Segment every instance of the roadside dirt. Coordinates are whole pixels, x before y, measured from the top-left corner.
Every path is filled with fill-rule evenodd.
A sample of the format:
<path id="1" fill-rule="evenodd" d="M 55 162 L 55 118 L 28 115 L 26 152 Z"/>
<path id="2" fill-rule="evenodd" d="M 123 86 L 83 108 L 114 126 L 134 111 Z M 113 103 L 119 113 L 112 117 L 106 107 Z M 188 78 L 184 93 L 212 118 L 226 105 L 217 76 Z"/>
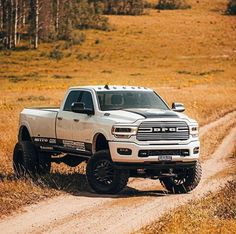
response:
<path id="1" fill-rule="evenodd" d="M 198 199 L 207 193 L 216 191 L 225 183 L 225 179 L 219 180 L 219 178 L 214 179 L 214 175 L 228 168 L 228 162 L 225 157 L 232 152 L 234 144 L 236 140 L 236 128 L 233 128 L 215 151 L 211 158 L 203 163 L 203 176 L 200 185 L 193 192 L 183 195 L 168 195 L 159 184 L 158 181 L 146 179 L 134 179 L 130 181 L 129 186 L 122 194 L 111 196 L 104 196 L 86 192 L 82 192 L 76 195 L 65 195 L 26 207 L 22 213 L 14 215 L 5 219 L 0 222 L 0 230 L 6 234 L 9 233 L 69 233 L 104 233 L 130 233 L 138 230 L 143 226 L 155 220 L 169 210 L 180 205 L 182 205 L 193 199 Z M 200 133 L 201 136 L 209 130 L 214 128 L 220 124 L 226 123 L 229 119 L 236 118 L 236 110 L 201 128 Z"/>

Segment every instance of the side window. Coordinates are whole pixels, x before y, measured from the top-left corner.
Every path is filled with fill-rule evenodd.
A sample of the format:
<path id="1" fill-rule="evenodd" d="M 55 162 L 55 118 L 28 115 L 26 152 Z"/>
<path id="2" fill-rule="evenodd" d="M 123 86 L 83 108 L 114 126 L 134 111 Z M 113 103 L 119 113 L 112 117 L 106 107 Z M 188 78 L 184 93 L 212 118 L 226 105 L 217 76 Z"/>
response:
<path id="1" fill-rule="evenodd" d="M 62 110 L 67 111 L 71 111 L 71 106 L 73 102 L 79 102 L 79 101 L 81 98 L 82 93 L 83 92 L 79 91 L 73 90 L 75 91 L 71 91 L 67 97 L 64 107 L 64 109 Z"/>
<path id="2" fill-rule="evenodd" d="M 90 92 L 84 91 L 82 93 L 82 98 L 81 96 L 80 102 L 83 102 L 85 104 L 85 108 L 92 109 L 93 109 L 93 105 L 92 96 Z"/>

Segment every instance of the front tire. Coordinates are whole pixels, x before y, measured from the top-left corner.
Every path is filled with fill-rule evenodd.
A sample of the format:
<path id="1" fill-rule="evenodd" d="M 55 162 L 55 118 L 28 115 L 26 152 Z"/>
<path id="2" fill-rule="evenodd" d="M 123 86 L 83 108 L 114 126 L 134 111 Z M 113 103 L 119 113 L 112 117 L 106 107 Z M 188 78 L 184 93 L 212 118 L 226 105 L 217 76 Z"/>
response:
<path id="1" fill-rule="evenodd" d="M 201 165 L 199 161 L 196 161 L 195 165 L 192 167 L 187 169 L 181 173 L 176 176 L 178 177 L 169 177 L 160 179 L 161 184 L 171 193 L 178 194 L 183 193 L 187 193 L 191 191 L 196 188 L 199 183 L 201 179 L 202 171 Z"/>
<path id="2" fill-rule="evenodd" d="M 111 159 L 110 154 L 108 150 L 102 150 L 95 153 L 88 162 L 87 165 L 86 169 L 87 179 L 89 184 L 94 191 L 100 194 L 115 194 L 119 192 L 127 185 L 129 176 L 128 170 L 123 170 L 117 169 L 115 168 Z"/>

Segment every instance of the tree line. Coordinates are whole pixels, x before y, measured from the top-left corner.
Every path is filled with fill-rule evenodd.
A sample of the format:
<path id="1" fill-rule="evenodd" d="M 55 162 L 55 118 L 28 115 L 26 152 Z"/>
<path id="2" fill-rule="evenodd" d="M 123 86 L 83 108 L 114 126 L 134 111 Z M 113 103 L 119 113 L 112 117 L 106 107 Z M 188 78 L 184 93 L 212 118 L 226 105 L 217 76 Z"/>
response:
<path id="1" fill-rule="evenodd" d="M 71 36 L 71 32 L 75 29 L 85 29 L 92 28 L 104 30 L 108 30 L 109 26 L 108 19 L 102 14 L 128 14 L 133 15 L 142 14 L 144 6 L 143 0 L 0 0 L 0 47 L 9 49 L 14 48 L 19 44 L 22 39 L 29 41 L 31 46 L 36 49 L 38 48 L 39 41 L 50 41 L 59 39 L 68 40 Z"/>
<path id="2" fill-rule="evenodd" d="M 190 8 L 191 6 L 187 4 L 185 0 L 157 0 L 157 4 L 152 4 L 148 3 L 144 0 L 0 0 L 0 49 L 3 48 L 11 49 L 16 47 L 22 41 L 20 40 L 28 41 L 31 47 L 37 49 L 39 42 L 44 41 L 65 40 L 73 40 L 73 29 L 87 29 L 92 28 L 102 30 L 109 30 L 109 25 L 108 18 L 103 15 L 105 14 L 138 15 L 142 15 L 144 11 L 144 7 L 150 7 L 160 9 L 169 9 Z M 226 12 L 229 14 L 236 14 L 236 0 L 228 0 L 228 7 Z"/>
<path id="3" fill-rule="evenodd" d="M 59 39 L 66 39 L 70 38 L 72 30 L 78 28 L 91 28 L 106 29 L 108 26 L 108 21 L 106 17 L 102 16 L 97 8 L 97 5 L 88 0 L 11 0 L 0 0 L 0 43 L 3 48 L 7 48 L 9 49 L 14 48 L 19 44 L 22 39 L 28 39 L 33 48 L 37 49 L 39 41 L 49 41 Z"/>
<path id="4" fill-rule="evenodd" d="M 9 49 L 14 48 L 18 44 L 21 39 L 27 32 L 31 40 L 34 48 L 38 47 L 39 30 L 41 25 L 39 25 L 39 14 L 41 6 L 39 0 L 0 0 L 0 37 L 2 46 Z"/>

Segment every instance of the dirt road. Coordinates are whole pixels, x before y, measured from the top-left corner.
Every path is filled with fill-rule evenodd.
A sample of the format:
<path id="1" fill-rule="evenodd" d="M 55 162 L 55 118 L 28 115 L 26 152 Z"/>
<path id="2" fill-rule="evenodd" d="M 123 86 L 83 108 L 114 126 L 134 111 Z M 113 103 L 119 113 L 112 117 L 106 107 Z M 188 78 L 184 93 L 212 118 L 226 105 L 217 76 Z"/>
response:
<path id="1" fill-rule="evenodd" d="M 203 165 L 203 176 L 200 184 L 194 191 L 189 194 L 179 195 L 167 195 L 163 189 L 157 181 L 145 179 L 135 179 L 129 182 L 129 187 L 122 194 L 113 196 L 104 196 L 86 192 L 81 192 L 75 196 L 71 195 L 65 195 L 26 207 L 22 213 L 14 215 L 0 222 L 0 232 L 6 233 L 102 233 L 128 233 L 139 230 L 142 226 L 148 224 L 162 215 L 167 211 L 175 207 L 186 203 L 192 199 L 197 199 L 203 196 L 208 192 L 217 190 L 226 180 L 213 179 L 216 174 L 227 168 L 228 164 L 226 157 L 233 149 L 234 144 L 236 140 L 236 128 L 235 126 L 224 139 L 209 160 L 205 161 Z M 236 110 L 215 121 L 201 128 L 200 133 L 201 136 L 209 130 L 214 128 L 220 124 L 226 123 L 229 119 L 236 118 Z"/>

